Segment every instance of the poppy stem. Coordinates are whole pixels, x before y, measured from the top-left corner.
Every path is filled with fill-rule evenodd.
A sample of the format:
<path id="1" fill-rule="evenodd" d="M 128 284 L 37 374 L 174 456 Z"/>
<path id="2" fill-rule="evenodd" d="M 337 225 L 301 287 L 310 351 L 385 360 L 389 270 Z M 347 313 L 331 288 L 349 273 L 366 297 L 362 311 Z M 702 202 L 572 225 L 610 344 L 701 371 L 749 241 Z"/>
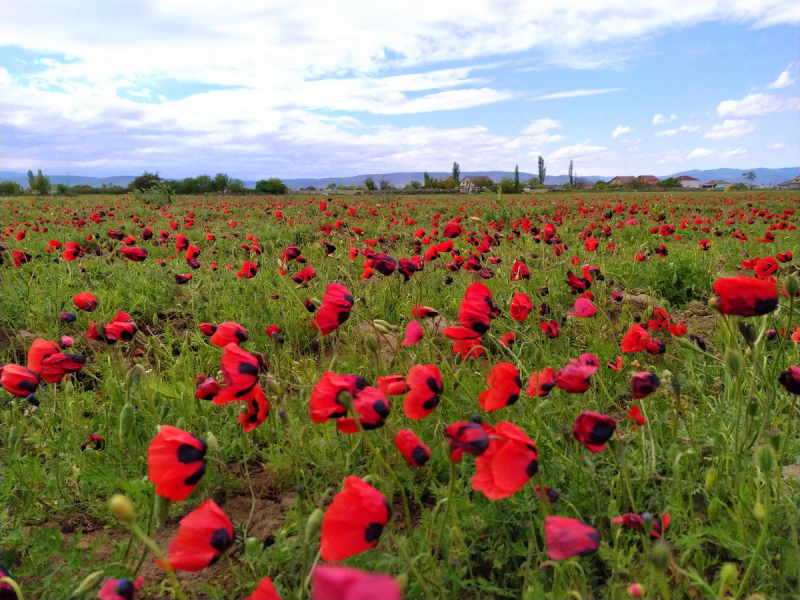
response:
<path id="1" fill-rule="evenodd" d="M 165 571 L 166 571 L 172 585 L 175 596 L 180 600 L 186 600 L 186 597 L 179 582 L 178 581 L 173 570 L 167 561 L 165 556 L 160 548 L 155 543 L 139 526 L 134 523 L 131 526 L 132 531 L 136 534 L 161 562 Z"/>
<path id="2" fill-rule="evenodd" d="M 12 588 L 18 600 L 23 600 L 23 594 L 18 584 L 10 577 L 0 577 L 0 584 L 6 584 Z"/>
<path id="3" fill-rule="evenodd" d="M 426 598 L 433 598 L 435 597 L 426 583 L 424 578 L 417 569 L 413 561 L 391 529 L 389 532 L 393 542 L 400 552 L 407 564 L 410 571 L 417 579 L 424 590 Z M 435 582 L 440 592 L 440 598 L 446 598 L 447 596 L 446 592 L 439 582 Z"/>

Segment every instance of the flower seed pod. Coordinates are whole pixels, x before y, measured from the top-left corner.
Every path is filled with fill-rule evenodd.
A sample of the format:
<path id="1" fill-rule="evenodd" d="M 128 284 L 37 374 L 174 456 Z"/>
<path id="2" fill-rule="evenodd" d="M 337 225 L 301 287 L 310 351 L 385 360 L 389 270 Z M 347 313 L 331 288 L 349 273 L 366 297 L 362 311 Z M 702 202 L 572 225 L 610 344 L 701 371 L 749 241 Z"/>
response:
<path id="1" fill-rule="evenodd" d="M 257 558 L 261 552 L 262 547 L 262 543 L 258 539 L 254 537 L 248 537 L 245 541 L 245 554 L 250 560 Z"/>
<path id="2" fill-rule="evenodd" d="M 378 349 L 377 340 L 375 334 L 371 333 L 366 334 L 364 339 L 366 347 L 369 351 L 373 353 L 377 353 Z"/>
<path id="3" fill-rule="evenodd" d="M 729 348 L 725 351 L 724 360 L 730 372 L 735 376 L 741 372 L 742 364 L 742 355 L 736 348 Z"/>
<path id="4" fill-rule="evenodd" d="M 736 583 L 738 579 L 738 568 L 736 564 L 732 563 L 725 563 L 720 570 L 720 597 L 723 597 L 724 593 L 723 590 L 725 590 Z"/>
<path id="5" fill-rule="evenodd" d="M 207 431 L 205 438 L 205 441 L 208 448 L 210 450 L 217 453 L 219 452 L 219 445 L 217 440 L 215 436 L 211 431 Z"/>
<path id="6" fill-rule="evenodd" d="M 310 542 L 321 528 L 324 513 L 321 508 L 317 508 L 310 516 L 307 521 L 305 531 L 306 540 Z"/>
<path id="7" fill-rule="evenodd" d="M 135 507 L 131 501 L 124 495 L 120 494 L 116 494 L 109 500 L 109 506 L 113 514 L 121 521 L 126 524 L 132 524 L 136 519 Z"/>
<path id="8" fill-rule="evenodd" d="M 14 449 L 17 445 L 19 441 L 19 431 L 16 426 L 12 426 L 9 431 L 7 439 L 7 445 L 9 449 Z"/>
<path id="9" fill-rule="evenodd" d="M 126 442 L 132 431 L 135 418 L 135 414 L 134 407 L 130 404 L 125 404 L 121 411 L 119 421 L 119 438 L 122 443 Z"/>
<path id="10" fill-rule="evenodd" d="M 101 580 L 104 573 L 103 569 L 92 573 L 85 577 L 79 586 L 72 592 L 71 596 L 76 597 L 90 590 Z"/>
<path id="11" fill-rule="evenodd" d="M 798 294 L 798 290 L 800 286 L 796 277 L 790 277 L 786 280 L 785 287 L 786 291 L 790 298 L 796 298 Z"/>
<path id="12" fill-rule="evenodd" d="M 170 404 L 165 402 L 161 406 L 159 414 L 159 422 L 162 423 L 164 422 L 169 412 L 170 408 Z"/>
<path id="13" fill-rule="evenodd" d="M 765 518 L 766 514 L 766 509 L 763 503 L 759 501 L 755 505 L 753 509 L 753 514 L 757 521 L 761 521 Z"/>
<path id="14" fill-rule="evenodd" d="M 712 467 L 706 472 L 705 481 L 705 490 L 708 494 L 713 490 L 716 484 L 717 480 L 717 468 Z"/>
<path id="15" fill-rule="evenodd" d="M 770 446 L 765 445 L 758 448 L 757 455 L 759 466 L 763 473 L 770 474 L 773 470 L 777 460 L 774 449 Z"/>
<path id="16" fill-rule="evenodd" d="M 654 566 L 658 569 L 664 571 L 667 567 L 672 554 L 668 544 L 662 540 L 658 540 L 653 546 L 651 552 L 651 559 Z"/>

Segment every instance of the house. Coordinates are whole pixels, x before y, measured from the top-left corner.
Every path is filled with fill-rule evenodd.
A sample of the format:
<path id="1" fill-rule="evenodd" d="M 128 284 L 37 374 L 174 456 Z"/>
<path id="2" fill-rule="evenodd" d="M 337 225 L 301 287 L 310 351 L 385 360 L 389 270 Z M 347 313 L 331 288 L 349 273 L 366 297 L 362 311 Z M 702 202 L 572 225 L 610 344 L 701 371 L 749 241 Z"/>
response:
<path id="1" fill-rule="evenodd" d="M 656 177 L 651 175 L 641 175 L 637 177 L 641 181 L 649 185 L 653 186 L 657 186 L 661 181 Z"/>
<path id="2" fill-rule="evenodd" d="M 778 184 L 777 188 L 782 190 L 789 189 L 795 190 L 800 188 L 800 174 L 798 176 L 792 179 Z"/>
<path id="3" fill-rule="evenodd" d="M 481 185 L 477 177 L 466 177 L 461 180 L 459 185 L 461 193 L 472 193 L 480 191 Z"/>
<path id="4" fill-rule="evenodd" d="M 730 186 L 735 185 L 727 181 L 714 179 L 702 184 L 701 187 L 704 189 L 708 189 L 710 190 L 719 187 L 723 189 Z"/>
<path id="5" fill-rule="evenodd" d="M 680 181 L 682 187 L 685 188 L 696 189 L 700 188 L 700 181 L 692 176 L 683 175 L 676 178 Z"/>
<path id="6" fill-rule="evenodd" d="M 636 178 L 633 176 L 617 176 L 608 182 L 608 186 L 623 185 L 631 182 Z"/>

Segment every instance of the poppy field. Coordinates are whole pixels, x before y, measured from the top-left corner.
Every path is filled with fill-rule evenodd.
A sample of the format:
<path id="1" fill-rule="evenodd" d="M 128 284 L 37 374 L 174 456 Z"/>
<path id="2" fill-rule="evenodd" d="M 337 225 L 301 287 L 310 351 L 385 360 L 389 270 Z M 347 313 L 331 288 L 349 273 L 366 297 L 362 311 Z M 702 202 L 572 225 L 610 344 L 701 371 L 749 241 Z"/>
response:
<path id="1" fill-rule="evenodd" d="M 800 598 L 800 331 L 798 277 L 800 199 L 794 191 L 757 192 L 411 196 L 161 196 L 157 195 L 3 199 L 0 329 L 0 599 L 25 598 L 311 598 L 317 600 L 427 598 Z"/>

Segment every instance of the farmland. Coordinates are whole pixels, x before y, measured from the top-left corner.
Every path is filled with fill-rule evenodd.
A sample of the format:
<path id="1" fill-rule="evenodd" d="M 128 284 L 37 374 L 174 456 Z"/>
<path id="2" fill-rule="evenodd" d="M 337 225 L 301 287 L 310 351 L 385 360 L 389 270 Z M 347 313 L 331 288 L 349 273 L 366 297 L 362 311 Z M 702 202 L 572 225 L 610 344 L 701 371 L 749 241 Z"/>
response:
<path id="1" fill-rule="evenodd" d="M 800 597 L 800 411 L 800 343 L 797 297 L 800 203 L 796 191 L 768 192 L 413 196 L 159 197 L 4 198 L 0 363 L 30 368 L 27 374 L 5 366 L 0 396 L 2 564 L 26 598 L 94 598 L 105 579 L 143 579 L 140 597 L 245 598 L 268 576 L 281 598 L 312 598 L 321 566 L 340 564 L 389 577 L 372 582 L 388 597 L 507 598 Z M 178 553 L 173 545 L 184 518 L 211 498 L 223 513 L 224 543 L 198 542 Z M 153 440 L 170 448 L 167 433 L 195 450 L 168 468 L 157 466 Z M 29 362 L 36 339 L 56 342 L 51 354 L 73 356 L 45 375 L 46 358 Z M 195 552 L 210 552 L 202 568 L 185 569 Z M 154 551 L 170 557 L 174 574 L 159 567 Z"/>

